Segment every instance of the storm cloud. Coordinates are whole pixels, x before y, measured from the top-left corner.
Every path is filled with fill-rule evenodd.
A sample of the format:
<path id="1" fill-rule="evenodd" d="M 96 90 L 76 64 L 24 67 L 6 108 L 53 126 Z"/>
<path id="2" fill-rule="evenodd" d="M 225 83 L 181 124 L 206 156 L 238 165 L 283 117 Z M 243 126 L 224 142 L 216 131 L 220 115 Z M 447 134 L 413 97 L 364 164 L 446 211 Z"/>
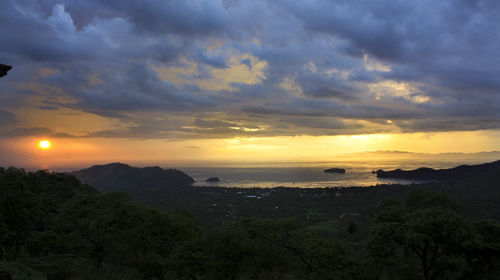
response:
<path id="1" fill-rule="evenodd" d="M 78 137 L 111 137 L 157 139 L 249 137 L 304 135 L 339 135 L 373 133 L 424 132 L 500 129 L 500 18 L 500 2 L 492 0 L 425 1 L 326 1 L 242 0 L 238 1 L 130 0 L 48 1 L 6 0 L 0 10 L 0 62 L 15 66 L 8 75 L 0 80 L 0 131 L 4 136 L 47 135 L 70 138 L 73 134 L 60 127 L 53 133 L 50 123 L 23 122 L 36 110 L 52 114 L 70 111 L 110 119 L 119 125 L 93 131 L 82 131 Z"/>

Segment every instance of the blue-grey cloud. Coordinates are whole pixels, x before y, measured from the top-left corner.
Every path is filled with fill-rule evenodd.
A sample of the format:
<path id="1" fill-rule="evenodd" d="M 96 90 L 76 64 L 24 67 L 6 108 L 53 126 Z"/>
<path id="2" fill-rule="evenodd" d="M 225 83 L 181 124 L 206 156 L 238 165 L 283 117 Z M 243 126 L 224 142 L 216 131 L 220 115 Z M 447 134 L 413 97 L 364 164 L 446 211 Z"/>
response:
<path id="1" fill-rule="evenodd" d="M 18 122 L 18 119 L 11 113 L 7 111 L 1 110 L 0 111 L 0 126 L 8 126 L 14 124 Z"/>
<path id="2" fill-rule="evenodd" d="M 0 62 L 14 65 L 14 69 L 0 81 L 0 118 L 3 135 L 22 135 L 52 133 L 39 128 L 23 127 L 23 114 L 31 108 L 54 112 L 70 109 L 115 119 L 127 124 L 121 128 L 89 133 L 88 137 L 180 138 L 299 135 L 332 135 L 358 133 L 499 129 L 500 117 L 500 37 L 499 2 L 493 0 L 425 1 L 326 1 L 242 0 L 238 1 L 126 0 L 6 0 L 0 11 Z M 252 82 L 234 78 L 238 63 L 249 72 L 244 75 L 258 75 Z M 178 73 L 161 73 L 167 69 Z"/>
<path id="3" fill-rule="evenodd" d="M 6 137 L 23 137 L 27 136 L 48 137 L 52 137 L 56 138 L 59 137 L 68 138 L 72 138 L 77 137 L 77 136 L 66 133 L 56 132 L 48 128 L 44 127 L 32 127 L 28 128 L 17 128 L 9 130 L 3 131 L 3 136 Z"/>

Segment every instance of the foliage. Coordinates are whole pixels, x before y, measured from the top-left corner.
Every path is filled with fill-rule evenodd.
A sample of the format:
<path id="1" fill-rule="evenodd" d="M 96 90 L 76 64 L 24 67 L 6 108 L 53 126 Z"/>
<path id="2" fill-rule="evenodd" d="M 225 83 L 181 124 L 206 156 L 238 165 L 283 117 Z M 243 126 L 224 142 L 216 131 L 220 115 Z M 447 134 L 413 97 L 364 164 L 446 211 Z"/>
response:
<path id="1" fill-rule="evenodd" d="M 9 168 L 0 170 L 0 270 L 8 271 L 16 279 L 141 279 L 145 280 L 194 279 L 426 279 L 497 279 L 500 271 L 500 224 L 491 219 L 472 221 L 459 212 L 459 204 L 445 195 L 412 186 L 404 204 L 400 199 L 387 200 L 374 207 L 375 203 L 383 198 L 385 187 L 364 189 L 291 190 L 275 189 L 273 194 L 281 200 L 234 200 L 235 190 L 179 188 L 167 202 L 199 200 L 197 207 L 214 219 L 195 220 L 203 216 L 193 214 L 194 204 L 179 208 L 194 215 L 187 215 L 172 211 L 168 212 L 133 202 L 128 194 L 113 192 L 102 194 L 70 175 L 45 171 L 27 172 L 21 169 Z M 225 208 L 219 213 L 214 203 L 208 208 L 202 205 L 215 200 L 228 204 L 230 212 Z M 396 187 L 392 193 L 399 199 L 408 192 Z M 249 217 L 241 213 L 251 213 L 261 217 Z M 238 207 L 242 211 L 239 216 L 233 215 Z M 357 207 L 352 206 L 355 199 L 361 200 Z M 371 215 L 369 226 L 365 219 L 365 215 Z"/>
<path id="2" fill-rule="evenodd" d="M 495 223 L 489 224 L 482 223 L 476 230 L 458 212 L 457 204 L 442 194 L 423 190 L 415 190 L 408 195 L 405 207 L 394 201 L 385 202 L 377 209 L 372 218 L 371 234 L 367 244 L 371 256 L 384 270 L 384 274 L 394 278 L 403 278 L 403 275 L 414 277 L 418 279 L 462 279 L 469 275 L 474 275 L 477 270 L 487 269 L 483 265 L 491 260 L 477 250 L 485 249 L 486 244 L 496 246 L 486 241 L 489 230 L 496 231 Z M 483 245 L 478 240 L 478 235 L 483 237 Z M 498 236 L 492 240 L 499 240 Z M 477 256 L 480 260 L 474 259 Z"/>

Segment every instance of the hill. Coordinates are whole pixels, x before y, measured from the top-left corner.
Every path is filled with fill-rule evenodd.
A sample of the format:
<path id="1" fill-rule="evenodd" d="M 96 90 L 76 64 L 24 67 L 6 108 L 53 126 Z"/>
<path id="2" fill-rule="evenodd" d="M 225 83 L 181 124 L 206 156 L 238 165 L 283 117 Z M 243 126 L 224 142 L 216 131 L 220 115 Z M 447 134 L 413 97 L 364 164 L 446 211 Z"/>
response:
<path id="1" fill-rule="evenodd" d="M 475 165 L 463 165 L 448 169 L 441 169 L 437 170 L 430 168 L 420 168 L 413 170 L 404 170 L 398 169 L 389 171 L 377 170 L 377 177 L 382 178 L 416 179 L 419 180 L 456 180 L 479 181 L 491 181 L 495 180 L 498 181 L 500 176 L 500 160 L 494 162 Z"/>
<path id="2" fill-rule="evenodd" d="M 140 168 L 136 167 L 132 167 L 126 164 L 118 163 L 113 163 L 104 165 L 95 165 L 89 168 L 77 171 L 71 173 L 83 182 L 93 186 L 101 191 L 130 191 L 139 189 L 148 190 L 159 190 L 165 188 L 176 188 L 190 185 L 194 182 L 193 178 L 181 171 L 174 169 L 163 169 L 157 166 Z"/>

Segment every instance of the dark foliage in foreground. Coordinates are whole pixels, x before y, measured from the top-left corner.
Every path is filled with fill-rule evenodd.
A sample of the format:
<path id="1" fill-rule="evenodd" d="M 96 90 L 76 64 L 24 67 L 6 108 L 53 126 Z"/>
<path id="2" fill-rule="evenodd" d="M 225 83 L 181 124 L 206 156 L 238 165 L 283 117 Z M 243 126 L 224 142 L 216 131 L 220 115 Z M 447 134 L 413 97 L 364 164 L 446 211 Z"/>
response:
<path id="1" fill-rule="evenodd" d="M 315 212 L 298 213 L 297 209 L 285 205 L 295 197 L 301 197 L 300 203 L 319 204 L 327 209 L 327 200 L 341 204 L 343 198 L 350 203 L 356 190 L 345 191 L 334 199 L 327 193 L 339 190 L 308 190 L 310 195 L 299 196 L 296 190 L 275 190 L 282 193 L 280 204 L 286 211 L 277 216 L 271 215 L 273 210 L 264 211 L 260 218 L 238 217 L 211 219 L 202 223 L 197 222 L 197 216 L 162 211 L 130 201 L 127 195 L 113 192 L 102 194 L 70 175 L 42 171 L 27 173 L 20 169 L 0 169 L 0 275 L 11 274 L 14 279 L 266 279 L 495 279 L 499 273 L 500 251 L 500 225 L 494 220 L 471 219 L 472 215 L 463 215 L 458 204 L 447 196 L 417 187 L 407 188 L 411 192 L 404 192 L 405 200 L 386 200 L 374 209 L 365 209 L 360 205 L 351 206 L 347 223 L 325 223 Z M 238 207 L 258 208 L 263 200 L 231 201 Z M 185 193 L 206 192 L 207 189 L 191 187 L 171 194 L 179 201 Z M 368 187 L 357 196 L 366 199 L 366 190 L 378 202 L 384 197 Z M 360 215 L 352 215 L 357 206 L 359 213 L 370 213 L 370 218 L 363 223 Z M 280 216 L 296 217 L 289 220 Z"/>

